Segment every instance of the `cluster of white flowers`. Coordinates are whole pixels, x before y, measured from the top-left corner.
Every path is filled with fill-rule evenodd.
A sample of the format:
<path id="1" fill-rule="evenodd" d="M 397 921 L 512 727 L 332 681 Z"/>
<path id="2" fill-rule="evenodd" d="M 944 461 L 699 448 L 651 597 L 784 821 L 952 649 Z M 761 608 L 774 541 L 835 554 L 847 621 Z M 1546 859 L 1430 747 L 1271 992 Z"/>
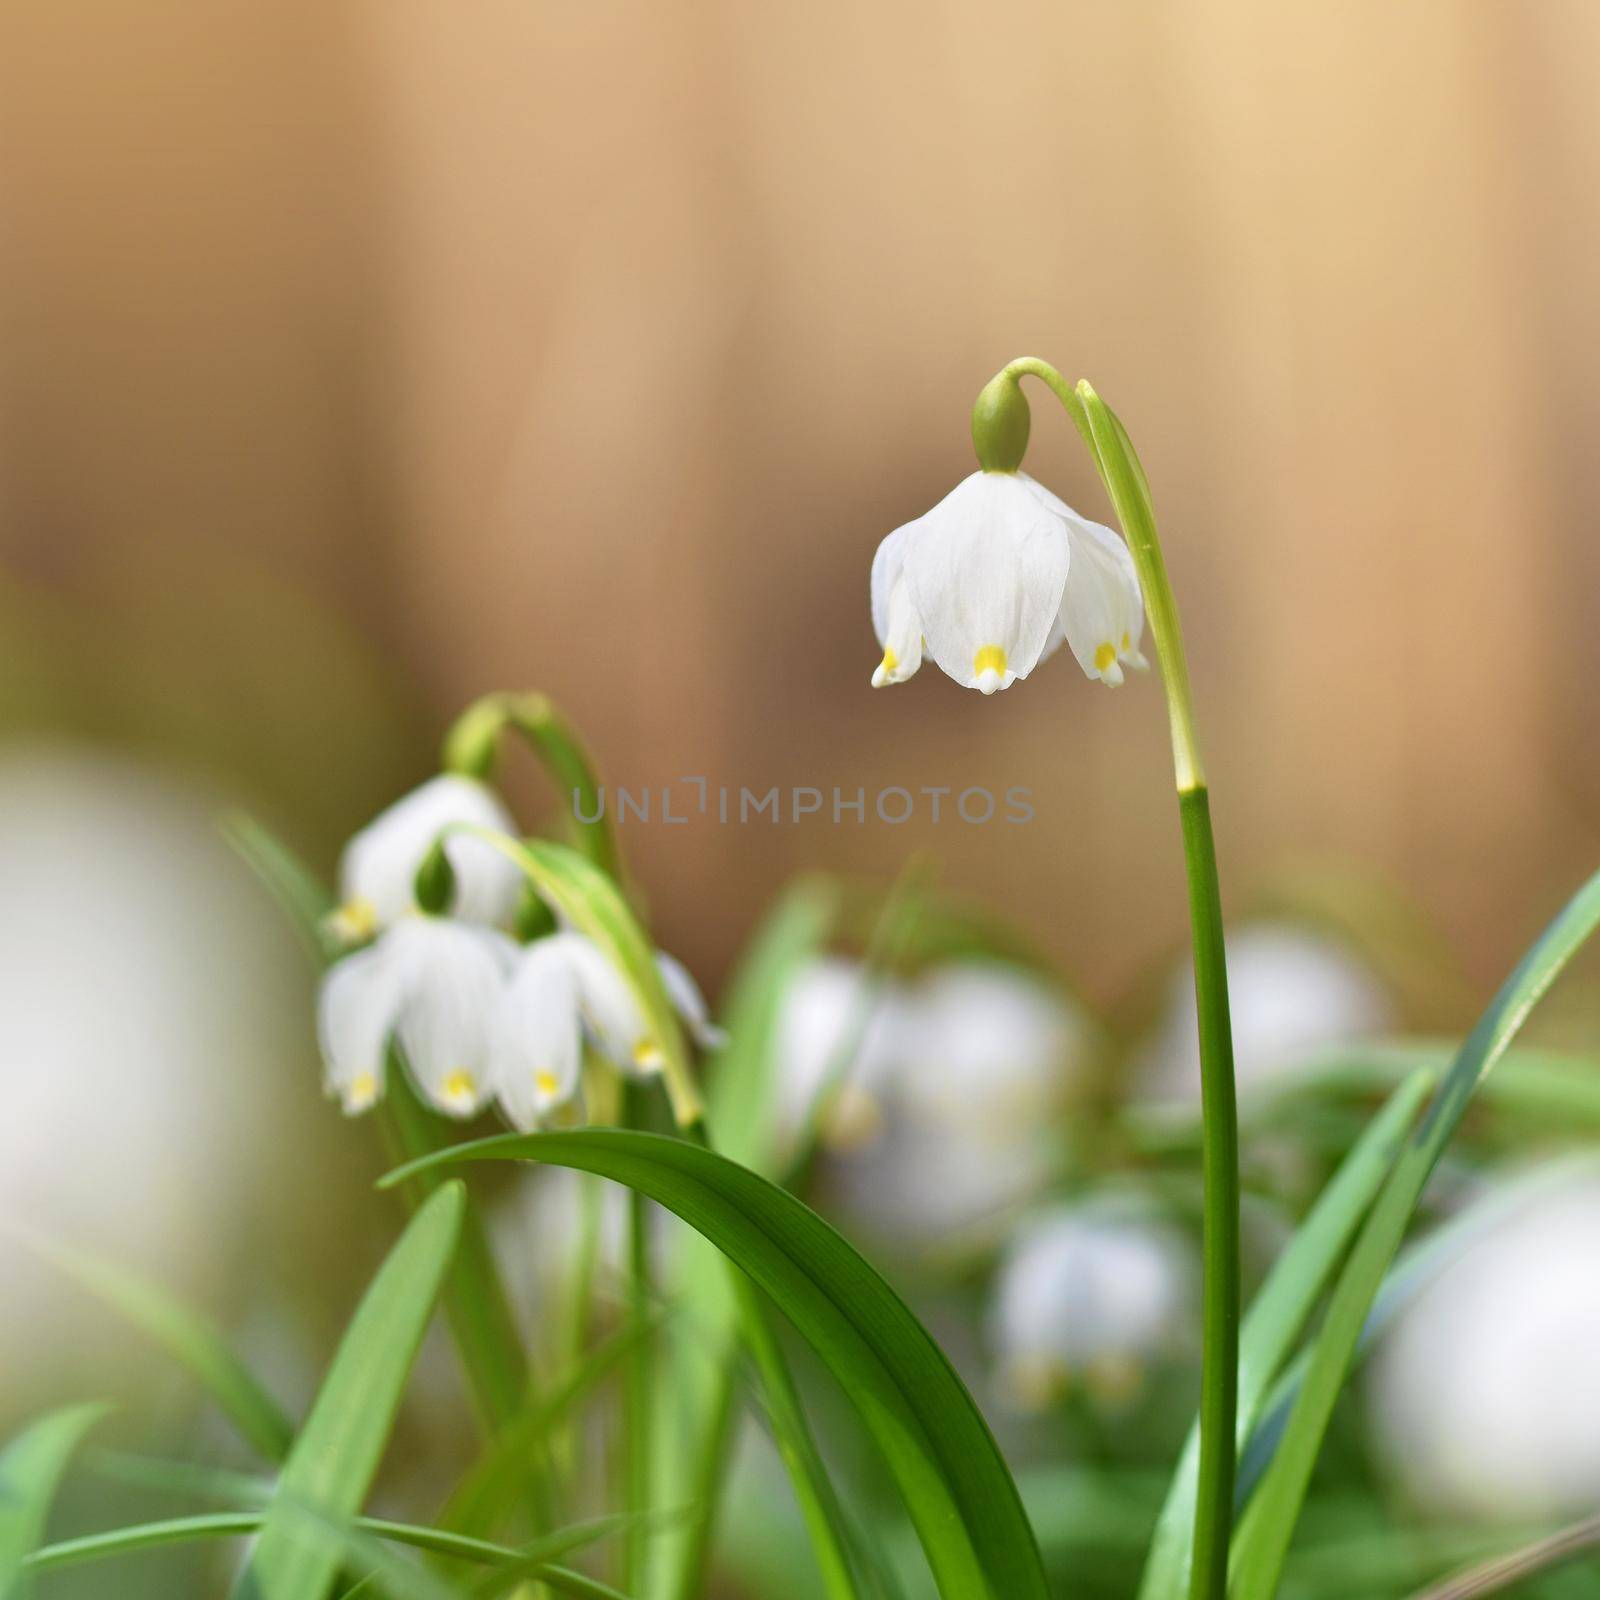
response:
<path id="1" fill-rule="evenodd" d="M 1059 1398 L 1076 1383 L 1097 1403 L 1115 1408 L 1136 1398 L 1149 1363 L 1180 1349 L 1193 1324 L 1196 1281 L 1192 1248 L 1178 1229 L 1130 1205 L 1104 1198 L 1064 1205 L 1030 1219 L 1016 1233 L 999 1270 L 991 1322 L 1006 1398 L 1021 1409 L 1038 1409 Z"/>
<path id="2" fill-rule="evenodd" d="M 332 921 L 342 937 L 372 941 L 334 964 L 322 984 L 318 1021 L 328 1089 L 351 1115 L 367 1109 L 383 1094 L 389 1045 L 397 1042 L 424 1101 L 445 1115 L 468 1119 L 494 1100 L 514 1127 L 531 1130 L 578 1095 L 586 1041 L 628 1075 L 648 1076 L 661 1068 L 662 1054 L 630 984 L 597 945 L 567 928 L 521 946 L 504 932 L 522 893 L 523 877 L 513 861 L 480 837 L 444 831 L 466 825 L 514 835 L 515 825 L 498 797 L 476 780 L 450 775 L 434 778 L 382 814 L 350 842 L 341 864 L 342 907 Z M 703 1000 L 687 970 L 667 955 L 656 957 L 666 990 L 692 1033 L 703 1045 L 717 1042 Z M 456 889 L 449 915 L 424 915 L 414 900 L 417 871 L 442 834 Z"/>
<path id="3" fill-rule="evenodd" d="M 874 980 L 854 961 L 830 957 L 810 963 L 789 985 L 778 1020 L 775 1093 L 779 1136 L 791 1146 L 826 1088 L 836 1087 L 821 1133 L 833 1156 L 829 1177 L 842 1204 L 878 1233 L 925 1237 L 995 1221 L 1045 1186 L 1061 1166 L 1060 1114 L 1095 1044 L 1092 1025 L 1056 991 L 1033 977 L 993 961 L 960 961 L 935 968 L 913 982 Z M 846 1070 L 839 1086 L 828 1081 L 842 1065 Z"/>
<path id="4" fill-rule="evenodd" d="M 876 687 L 903 682 L 919 669 L 925 652 L 954 681 L 988 695 L 1010 686 L 1067 642 L 1086 675 L 1114 687 L 1124 682 L 1124 667 L 1142 669 L 1143 597 L 1133 558 L 1119 534 L 1083 517 L 1023 471 L 981 471 L 971 474 L 925 515 L 891 532 L 877 548 L 871 575 L 871 616 L 884 655 L 871 680 Z"/>

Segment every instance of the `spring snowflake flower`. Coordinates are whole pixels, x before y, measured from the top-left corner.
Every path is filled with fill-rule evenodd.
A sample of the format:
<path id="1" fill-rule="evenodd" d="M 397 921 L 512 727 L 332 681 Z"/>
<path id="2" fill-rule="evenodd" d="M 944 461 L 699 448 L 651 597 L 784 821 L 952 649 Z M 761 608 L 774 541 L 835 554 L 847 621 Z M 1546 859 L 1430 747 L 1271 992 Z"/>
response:
<path id="1" fill-rule="evenodd" d="M 491 1019 L 518 953 L 513 941 L 493 929 L 442 917 L 417 915 L 385 930 L 373 944 L 340 960 L 325 976 L 318 999 L 318 1024 L 329 1094 L 338 1096 L 347 1115 L 368 1109 L 383 1095 L 389 1046 L 398 1042 L 422 1100 L 449 1117 L 468 1118 L 478 1113 L 494 1095 Z"/>
<path id="2" fill-rule="evenodd" d="M 577 931 L 564 930 L 535 941 L 520 953 L 491 1020 L 493 1081 L 502 1111 L 513 1125 L 529 1131 L 577 1096 L 586 1038 L 624 1073 L 641 1078 L 660 1070 L 664 1057 L 628 982 L 597 945 Z M 711 1026 L 702 994 L 683 965 L 664 953 L 657 953 L 657 964 L 670 1000 L 698 1044 L 709 1049 L 723 1042 L 721 1031 Z"/>
<path id="3" fill-rule="evenodd" d="M 1382 1453 L 1411 1497 L 1436 1515 L 1533 1523 L 1586 1515 L 1600 1499 L 1600 1384 L 1596 1383 L 1595 1352 L 1600 1343 L 1600 1179 L 1592 1169 L 1522 1201 L 1513 1214 L 1467 1248 L 1401 1316 L 1376 1353 L 1368 1403 Z"/>
<path id="4" fill-rule="evenodd" d="M 517 827 L 501 801 L 485 784 L 457 774 L 434 777 L 384 811 L 350 840 L 340 865 L 341 906 L 331 920 L 335 932 L 348 943 L 359 943 L 394 925 L 416 910 L 415 883 L 418 868 L 443 831 L 453 826 L 478 826 L 514 836 Z M 510 921 L 523 886 L 518 867 L 486 841 L 468 836 L 449 836 L 444 848 L 456 881 L 452 915 L 465 922 L 499 926 Z"/>
<path id="5" fill-rule="evenodd" d="M 1242 1091 L 1265 1085 L 1294 1071 L 1318 1052 L 1389 1031 L 1396 1022 L 1394 1002 L 1376 975 L 1346 946 L 1326 936 L 1284 921 L 1262 921 L 1228 932 L 1226 943 L 1236 1078 Z M 1155 1099 L 1175 1101 L 1198 1099 L 1200 1079 L 1195 997 L 1192 975 L 1187 969 L 1173 975 L 1165 1016 L 1139 1062 L 1139 1076 Z"/>
<path id="6" fill-rule="evenodd" d="M 1182 1347 L 1194 1304 L 1193 1255 L 1182 1236 L 1168 1225 L 1107 1202 L 1092 1202 L 1041 1214 L 1019 1230 L 1001 1266 L 996 1286 L 991 1325 L 1006 1396 L 1021 1409 L 1041 1409 L 1079 1384 L 1099 1404 L 1113 1408 L 1130 1403 L 1140 1391 L 1150 1363 Z"/>
<path id="7" fill-rule="evenodd" d="M 884 655 L 872 678 L 875 688 L 904 681 L 917 671 L 925 653 L 954 680 L 988 695 L 1010 686 L 1066 642 L 1086 674 L 1114 687 L 1123 683 L 1123 667 L 1142 668 L 1143 602 L 1134 562 L 1123 540 L 1112 530 L 1083 518 L 1025 472 L 979 471 L 964 480 L 931 511 L 887 535 L 874 556 L 871 581 L 872 620 Z"/>

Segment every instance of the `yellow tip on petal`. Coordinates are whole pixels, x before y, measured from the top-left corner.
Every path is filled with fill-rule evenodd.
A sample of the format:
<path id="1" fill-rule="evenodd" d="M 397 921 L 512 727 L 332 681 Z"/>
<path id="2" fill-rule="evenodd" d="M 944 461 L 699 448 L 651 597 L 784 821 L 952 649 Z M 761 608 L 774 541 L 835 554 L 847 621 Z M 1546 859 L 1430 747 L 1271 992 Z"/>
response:
<path id="1" fill-rule="evenodd" d="M 377 1097 L 377 1076 L 371 1072 L 362 1072 L 354 1076 L 346 1088 L 343 1097 L 344 1108 L 347 1113 L 354 1114 L 367 1110 L 374 1104 Z"/>
<path id="2" fill-rule="evenodd" d="M 1097 1356 L 1089 1363 L 1084 1375 L 1084 1387 L 1092 1399 L 1104 1409 L 1121 1409 L 1132 1403 L 1143 1390 L 1145 1378 L 1144 1370 L 1136 1357 L 1125 1352 L 1106 1352 Z"/>
<path id="3" fill-rule="evenodd" d="M 1104 673 L 1117 662 L 1117 650 L 1111 642 L 1107 641 L 1100 644 L 1096 649 L 1094 657 L 1094 664 L 1097 671 Z"/>
<path id="4" fill-rule="evenodd" d="M 1132 647 L 1131 636 L 1129 632 L 1125 630 L 1122 635 L 1118 653 L 1126 653 L 1131 651 Z"/>
<path id="5" fill-rule="evenodd" d="M 554 1098 L 559 1092 L 559 1081 L 555 1074 L 546 1069 L 542 1069 L 535 1072 L 534 1077 L 534 1085 L 539 1094 L 548 1098 Z"/>
<path id="6" fill-rule="evenodd" d="M 343 942 L 352 944 L 362 942 L 373 937 L 377 930 L 377 920 L 376 909 L 369 899 L 359 898 L 350 901 L 341 906 L 328 917 L 328 926 L 337 938 Z"/>
<path id="7" fill-rule="evenodd" d="M 441 1099 L 452 1109 L 469 1109 L 476 1097 L 476 1085 L 474 1075 L 466 1069 L 458 1068 L 447 1073 L 440 1086 Z"/>
<path id="8" fill-rule="evenodd" d="M 664 1063 L 664 1057 L 660 1047 L 650 1040 L 640 1040 L 633 1049 L 633 1059 L 635 1067 L 642 1072 L 654 1072 L 660 1070 Z"/>
<path id="9" fill-rule="evenodd" d="M 975 687 L 988 696 L 1005 687 L 1009 680 L 1006 653 L 1000 646 L 989 645 L 983 647 L 976 652 L 974 659 Z"/>

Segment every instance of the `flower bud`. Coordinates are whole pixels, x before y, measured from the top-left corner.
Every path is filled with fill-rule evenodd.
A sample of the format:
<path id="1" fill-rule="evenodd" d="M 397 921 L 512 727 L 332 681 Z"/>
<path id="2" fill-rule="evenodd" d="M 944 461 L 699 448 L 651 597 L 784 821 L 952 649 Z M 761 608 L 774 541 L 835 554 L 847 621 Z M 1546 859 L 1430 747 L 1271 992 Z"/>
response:
<path id="1" fill-rule="evenodd" d="M 1022 391 L 1019 378 L 1008 370 L 1002 370 L 982 389 L 973 407 L 971 427 L 974 446 L 980 465 L 985 472 L 1013 473 L 1018 469 L 1025 454 L 1029 438 L 1031 415 L 1028 402 Z"/>

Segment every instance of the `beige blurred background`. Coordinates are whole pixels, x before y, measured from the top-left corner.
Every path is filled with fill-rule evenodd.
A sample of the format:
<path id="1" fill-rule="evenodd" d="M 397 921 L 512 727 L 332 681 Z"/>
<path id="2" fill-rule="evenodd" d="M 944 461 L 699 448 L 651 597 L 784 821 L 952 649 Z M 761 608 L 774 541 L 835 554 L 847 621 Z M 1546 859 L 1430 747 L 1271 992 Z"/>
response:
<path id="1" fill-rule="evenodd" d="M 1158 687 L 1147 679 L 1113 696 L 1060 662 L 991 703 L 926 671 L 907 688 L 872 694 L 866 574 L 875 543 L 969 471 L 968 404 L 998 364 L 1032 352 L 1093 380 L 1126 417 L 1153 479 L 1188 629 L 1230 892 L 1307 853 L 1393 876 L 1448 932 L 1475 980 L 1489 983 L 1599 852 L 1597 743 L 1595 261 L 1600 244 L 1600 10 L 1587 0 L 1153 4 L 494 3 L 10 3 L 0 26 L 0 531 L 0 708 L 8 741 L 89 737 L 203 772 L 330 866 L 339 838 L 416 774 L 453 709 L 488 687 L 542 687 L 570 709 L 617 783 L 1028 785 L 1039 813 L 1032 827 L 633 827 L 624 839 L 663 936 L 714 984 L 768 894 L 802 864 L 890 871 L 919 843 L 941 853 L 948 883 L 1006 906 L 1098 991 L 1113 992 L 1182 930 L 1179 863 Z M 1107 514 L 1075 437 L 1041 394 L 1029 466 L 1091 515 Z"/>

